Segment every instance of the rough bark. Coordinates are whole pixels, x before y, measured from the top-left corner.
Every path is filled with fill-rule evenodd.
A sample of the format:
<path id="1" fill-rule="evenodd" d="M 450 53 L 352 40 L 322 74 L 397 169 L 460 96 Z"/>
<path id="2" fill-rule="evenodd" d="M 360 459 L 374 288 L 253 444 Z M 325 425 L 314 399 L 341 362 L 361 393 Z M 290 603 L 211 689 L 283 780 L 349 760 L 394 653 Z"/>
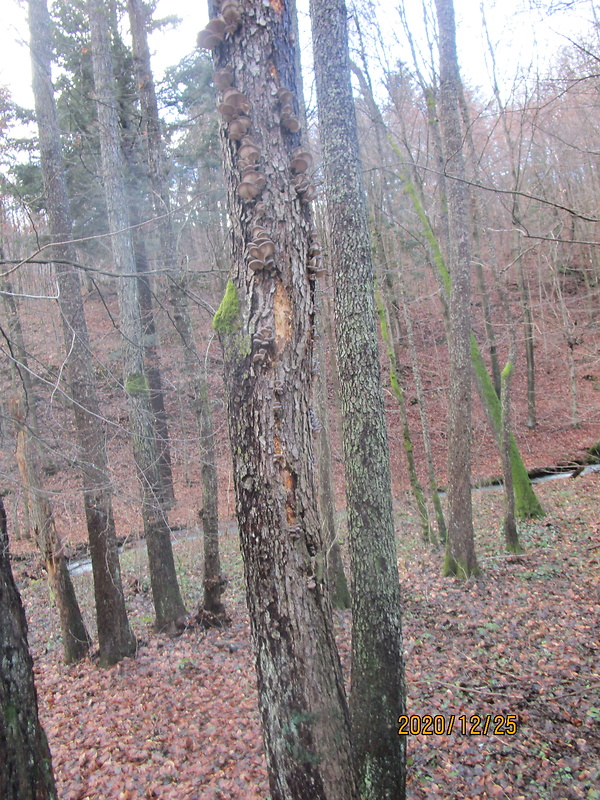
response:
<path id="1" fill-rule="evenodd" d="M 50 21 L 46 0 L 29 0 L 29 19 L 34 93 L 42 166 L 48 211 L 50 234 L 56 243 L 51 254 L 60 262 L 55 265 L 59 288 L 59 302 L 68 376 L 80 452 L 78 462 L 83 482 L 83 495 L 93 572 L 100 659 L 101 665 L 109 665 L 135 652 L 136 643 L 127 618 L 121 579 L 103 428 L 100 415 L 78 273 L 69 263 L 77 260 L 71 243 L 72 227 L 57 116 L 51 77 L 51 50 Z"/>
<path id="2" fill-rule="evenodd" d="M 157 630 L 174 629 L 180 625 L 185 612 L 177 581 L 169 528 L 161 502 L 161 484 L 150 399 L 150 388 L 145 371 L 143 334 L 138 294 L 139 286 L 135 276 L 135 257 L 124 180 L 124 161 L 120 145 L 119 125 L 114 90 L 114 78 L 109 45 L 109 30 L 106 6 L 98 0 L 89 0 L 88 7 L 92 46 L 92 57 L 102 159 L 103 179 L 106 195 L 112 251 L 116 269 L 122 276 L 119 283 L 119 304 L 123 346 L 124 382 L 135 459 L 142 499 L 142 514 L 148 554 Z"/>
<path id="3" fill-rule="evenodd" d="M 51 756 L 46 737 L 38 717 L 37 695 L 34 682 L 33 665 L 27 642 L 27 625 L 24 610 L 12 574 L 9 556 L 9 544 L 4 506 L 0 495 L 0 766 L 0 796 L 5 800 L 56 800 L 57 796 L 52 767 Z"/>
<path id="4" fill-rule="evenodd" d="M 349 64 L 346 5 L 339 0 L 312 0 L 311 14 L 320 135 L 326 186 L 327 211 L 331 235 L 330 250 L 333 269 L 337 355 L 341 391 L 342 437 L 345 459 L 349 541 L 351 555 L 353 631 L 352 636 L 352 689 L 350 701 L 353 726 L 353 740 L 361 793 L 365 799 L 382 800 L 405 797 L 405 748 L 403 737 L 398 737 L 394 721 L 404 710 L 405 697 L 400 604 L 388 448 L 381 383 L 373 289 L 373 268 Z"/>
<path id="5" fill-rule="evenodd" d="M 472 374 L 470 352 L 470 300 L 471 294 L 469 225 L 466 187 L 462 180 L 465 176 L 459 108 L 459 93 L 460 81 L 456 48 L 454 9 L 452 0 L 436 0 L 439 37 L 440 78 L 439 109 L 446 170 L 452 176 L 447 182 L 448 207 L 450 228 L 449 254 L 450 290 L 450 327 L 449 350 L 450 374 L 448 455 L 448 535 L 444 573 L 467 577 L 478 572 L 474 543 L 471 496 L 471 390 Z"/>
<path id="6" fill-rule="evenodd" d="M 217 622 L 225 621 L 225 609 L 221 598 L 225 587 L 225 580 L 221 570 L 218 531 L 218 484 L 215 439 L 207 388 L 194 339 L 192 324 L 188 308 L 184 273 L 177 269 L 177 248 L 170 211 L 170 204 L 158 108 L 148 45 L 146 12 L 142 0 L 127 0 L 132 37 L 134 64 L 138 87 L 145 139 L 149 177 L 152 188 L 155 214 L 158 219 L 163 265 L 167 272 L 169 300 L 173 310 L 173 320 L 182 350 L 187 382 L 192 396 L 192 405 L 199 434 L 201 451 L 202 508 L 200 512 L 203 529 L 204 567 L 204 594 L 202 611 Z"/>
<path id="7" fill-rule="evenodd" d="M 288 89 L 296 95 L 289 98 L 297 119 L 298 89 L 293 35 L 295 7 L 293 3 L 266 3 L 249 0 L 242 5 L 241 28 L 214 51 L 217 68 L 230 67 L 235 88 L 251 103 L 249 133 L 259 150 L 257 169 L 267 181 L 257 200 L 243 202 L 238 191 L 241 177 L 237 143 L 228 138 L 229 126 L 222 122 L 221 137 L 231 230 L 232 276 L 214 323 L 222 344 L 237 513 L 255 655 L 263 732 L 272 800 L 358 800 L 351 749 L 349 722 L 325 576 L 324 545 L 317 509 L 310 408 L 312 376 L 314 322 L 313 285 L 306 272 L 314 239 L 311 211 L 295 190 L 290 161 L 302 138 L 281 125 L 282 106 L 276 91 Z M 273 262 L 254 272 L 248 267 L 248 247 L 261 227 L 273 244 Z"/>

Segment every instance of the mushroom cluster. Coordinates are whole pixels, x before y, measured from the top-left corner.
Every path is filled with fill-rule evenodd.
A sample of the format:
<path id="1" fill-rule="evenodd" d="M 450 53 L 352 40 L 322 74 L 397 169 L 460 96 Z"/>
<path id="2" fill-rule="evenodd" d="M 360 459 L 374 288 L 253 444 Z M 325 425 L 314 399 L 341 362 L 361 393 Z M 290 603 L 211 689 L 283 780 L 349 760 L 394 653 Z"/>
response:
<path id="1" fill-rule="evenodd" d="M 218 110 L 228 124 L 228 136 L 231 141 L 241 141 L 247 133 L 251 125 L 251 120 L 248 114 L 251 108 L 251 104 L 247 99 L 245 95 L 231 85 L 223 90 L 221 103 L 218 106 Z M 222 85 L 229 78 L 226 70 L 219 70 L 219 81 Z"/>
<path id="2" fill-rule="evenodd" d="M 238 152 L 238 166 L 242 169 L 256 164 L 260 156 L 260 151 L 259 149 L 250 136 L 245 136 L 241 139 L 241 143 Z"/>
<path id="3" fill-rule="evenodd" d="M 242 171 L 242 180 L 237 189 L 238 194 L 244 202 L 250 201 L 259 195 L 266 184 L 266 176 L 257 170 L 255 165 L 250 165 Z"/>
<path id="4" fill-rule="evenodd" d="M 273 258 L 275 246 L 266 229 L 259 225 L 255 225 L 252 230 L 252 239 L 247 246 L 248 267 L 255 272 L 272 267 L 274 263 Z"/>
<path id="5" fill-rule="evenodd" d="M 274 340 L 274 332 L 272 326 L 264 326 L 255 333 L 253 337 L 253 344 L 259 348 L 254 355 L 252 360 L 254 364 L 261 364 L 266 357 L 267 352 L 267 348 Z"/>
<path id="6" fill-rule="evenodd" d="M 305 148 L 299 146 L 292 154 L 292 159 L 290 163 L 290 168 L 294 175 L 293 181 L 296 191 L 303 202 L 310 202 L 316 198 L 316 189 L 307 174 L 313 162 L 312 154 Z"/>
<path id="7" fill-rule="evenodd" d="M 322 247 L 316 238 L 313 236 L 309 249 L 309 261 L 307 265 L 307 271 L 309 279 L 323 277 L 327 271 L 324 265 L 322 253 L 323 253 Z"/>
<path id="8" fill-rule="evenodd" d="M 207 49 L 214 49 L 218 44 L 224 40 L 226 34 L 234 34 L 237 30 L 241 21 L 241 8 L 238 0 L 223 0 L 221 4 L 219 16 L 210 20 L 205 29 L 198 34 L 197 43 L 199 47 Z"/>
<path id="9" fill-rule="evenodd" d="M 297 117 L 294 113 L 292 102 L 294 98 L 294 93 L 285 87 L 282 87 L 278 89 L 277 93 L 281 108 L 280 115 L 280 121 L 283 126 L 292 133 L 297 133 L 300 129 L 300 123 Z"/>

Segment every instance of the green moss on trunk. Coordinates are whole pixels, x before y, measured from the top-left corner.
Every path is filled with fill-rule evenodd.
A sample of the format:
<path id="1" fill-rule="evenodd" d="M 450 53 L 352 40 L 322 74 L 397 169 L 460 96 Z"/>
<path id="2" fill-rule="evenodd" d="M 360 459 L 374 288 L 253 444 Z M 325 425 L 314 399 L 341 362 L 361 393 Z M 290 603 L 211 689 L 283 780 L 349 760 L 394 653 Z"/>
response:
<path id="1" fill-rule="evenodd" d="M 213 327 L 220 335 L 231 334 L 239 327 L 240 305 L 238 293 L 236 287 L 233 282 L 229 279 L 223 299 L 213 319 Z"/>
<path id="2" fill-rule="evenodd" d="M 481 573 L 478 565 L 469 571 L 468 566 L 457 560 L 446 550 L 442 573 L 444 577 L 450 577 L 455 576 L 464 579 L 477 576 Z"/>

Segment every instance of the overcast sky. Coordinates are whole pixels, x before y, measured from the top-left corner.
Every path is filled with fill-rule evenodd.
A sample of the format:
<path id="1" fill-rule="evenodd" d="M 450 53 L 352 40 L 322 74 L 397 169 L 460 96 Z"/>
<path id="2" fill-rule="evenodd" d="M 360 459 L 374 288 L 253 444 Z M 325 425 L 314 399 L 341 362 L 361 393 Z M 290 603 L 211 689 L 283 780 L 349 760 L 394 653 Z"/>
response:
<path id="1" fill-rule="evenodd" d="M 486 0 L 486 12 L 491 35 L 498 47 L 498 63 L 510 77 L 518 64 L 527 65 L 534 51 L 543 66 L 558 49 L 566 43 L 565 36 L 573 36 L 586 27 L 590 16 L 589 7 L 583 2 L 574 10 L 545 19 L 537 13 L 527 12 L 528 0 Z M 2 24 L 0 28 L 0 84 L 8 87 L 17 103 L 29 107 L 33 105 L 30 87 L 30 68 L 27 44 L 26 3 L 21 0 L 2 0 Z M 154 52 L 153 63 L 155 73 L 159 78 L 165 68 L 176 63 L 194 48 L 197 33 L 207 21 L 206 3 L 201 0 L 159 0 L 158 15 L 176 14 L 183 20 L 177 29 L 153 35 L 151 43 Z M 480 0 L 455 0 L 461 66 L 465 82 L 482 87 L 485 92 L 488 85 L 479 10 Z M 393 0 L 375 3 L 383 19 L 384 27 L 399 31 L 399 24 Z M 308 29 L 307 14 L 308 0 L 298 0 L 301 28 Z M 389 45 L 389 55 L 392 62 L 398 58 L 409 58 L 395 45 Z M 408 0 L 407 8 L 420 8 L 420 0 Z"/>

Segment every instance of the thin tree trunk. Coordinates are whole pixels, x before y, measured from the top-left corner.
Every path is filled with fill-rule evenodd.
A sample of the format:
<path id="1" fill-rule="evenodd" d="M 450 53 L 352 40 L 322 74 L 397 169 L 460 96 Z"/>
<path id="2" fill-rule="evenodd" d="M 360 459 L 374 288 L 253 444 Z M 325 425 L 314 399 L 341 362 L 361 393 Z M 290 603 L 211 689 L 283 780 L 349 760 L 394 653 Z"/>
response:
<path id="1" fill-rule="evenodd" d="M 398 374 L 395 342 L 391 337 L 389 317 L 382 299 L 380 293 L 376 291 L 376 301 L 382 338 L 385 344 L 389 360 L 390 378 L 390 385 L 398 403 L 401 415 L 403 434 L 403 443 L 407 461 L 409 478 L 414 497 L 416 502 L 424 541 L 434 543 L 435 539 L 430 522 L 424 495 L 416 470 L 411 436 L 409 426 L 404 393 L 398 381 Z"/>
<path id="2" fill-rule="evenodd" d="M 321 287 L 315 286 L 315 323 L 317 331 L 316 360 L 314 369 L 317 373 L 316 382 L 316 411 L 320 426 L 316 439 L 318 477 L 319 507 L 324 541 L 327 547 L 326 566 L 333 607 L 340 609 L 350 609 L 351 599 L 342 560 L 335 518 L 335 494 L 329 423 L 329 407 L 324 339 L 318 330 L 323 328 L 324 307 Z"/>
<path id="3" fill-rule="evenodd" d="M 405 707 L 405 695 L 400 603 L 388 449 L 380 371 L 373 289 L 373 270 L 351 79 L 347 34 L 347 12 L 344 0 L 311 0 L 311 14 L 320 135 L 323 155 L 334 283 L 336 333 L 342 407 L 342 435 L 346 472 L 346 489 L 352 573 L 352 608 L 353 612 L 351 706 L 354 745 L 361 791 L 365 800 L 384 800 L 405 797 L 405 739 L 398 736 L 394 723 Z"/>
<path id="4" fill-rule="evenodd" d="M 451 176 L 447 183 L 450 236 L 450 329 L 449 350 L 450 372 L 448 457 L 448 534 L 444 574 L 467 577 L 479 571 L 475 554 L 471 498 L 471 391 L 472 373 L 470 351 L 470 297 L 471 293 L 469 229 L 466 190 L 463 181 L 465 172 L 462 154 L 462 136 L 458 104 L 460 80 L 456 49 L 454 9 L 452 0 L 436 0 L 439 36 L 440 76 L 439 109 L 446 168 Z"/>
<path id="5" fill-rule="evenodd" d="M 160 366 L 159 349 L 159 341 L 154 312 L 148 265 L 147 251 L 144 238 L 148 234 L 143 230 L 136 229 L 133 234 L 136 269 L 138 273 L 138 291 L 144 347 L 145 367 L 150 393 L 150 404 L 152 409 L 159 469 L 161 480 L 161 496 L 167 512 L 175 500 L 167 414 L 164 401 L 164 389 Z M 132 213 L 131 220 L 135 227 L 140 223 L 135 204 L 131 201 L 130 208 Z"/>
<path id="6" fill-rule="evenodd" d="M 525 340 L 527 387 L 527 415 L 526 424 L 528 428 L 533 429 L 537 426 L 535 385 L 534 329 L 529 289 L 525 279 L 523 267 L 523 256 L 519 253 L 520 239 L 518 232 L 515 236 L 516 267 L 517 279 L 523 312 L 523 320 Z M 518 206 L 515 200 L 513 216 L 513 225 L 520 226 Z"/>
<path id="7" fill-rule="evenodd" d="M 492 378 L 496 392 L 499 398 L 501 391 L 501 377 L 497 351 L 496 337 L 492 320 L 491 304 L 483 269 L 480 252 L 481 248 L 480 230 L 483 213 L 475 193 L 471 191 L 470 202 L 472 221 L 472 232 L 474 247 L 473 258 L 479 291 L 482 299 L 484 323 L 489 350 Z M 469 110 L 464 92 L 464 88 L 461 82 L 459 94 L 459 100 L 468 149 L 469 159 L 474 182 L 480 183 L 479 167 L 473 137 Z"/>
<path id="8" fill-rule="evenodd" d="M 57 794 L 52 768 L 51 756 L 46 736 L 39 721 L 37 695 L 34 682 L 33 665 L 27 642 L 27 624 L 21 600 L 13 578 L 10 563 L 6 515 L 0 494 L 0 766 L 0 796 L 5 800 L 56 800 Z"/>
<path id="9" fill-rule="evenodd" d="M 230 81 L 239 94 L 229 92 L 244 123 L 234 124 L 224 102 L 221 139 L 231 232 L 232 270 L 224 298 L 213 322 L 222 344 L 238 520 L 256 662 L 265 747 L 272 800 L 358 800 L 341 668 L 334 640 L 328 589 L 326 584 L 324 543 L 317 510 L 310 408 L 313 358 L 314 286 L 307 270 L 317 248 L 309 204 L 297 193 L 290 163 L 301 142 L 297 109 L 300 102 L 293 40 L 295 4 L 266 4 L 259 0 L 248 0 L 239 6 L 241 29 L 216 47 L 215 58 L 221 88 Z M 256 168 L 247 165 L 243 182 L 235 127 L 249 124 Z"/>
<path id="10" fill-rule="evenodd" d="M 514 356 L 515 348 L 511 347 L 511 355 L 501 374 L 501 396 L 502 446 L 501 450 L 503 474 L 505 507 L 504 526 L 504 533 L 507 552 L 521 553 L 522 551 L 519 541 L 515 515 L 515 503 L 512 474 L 510 462 L 510 439 L 511 435 L 510 416 L 510 385 L 512 374 L 514 370 Z"/>
<path id="11" fill-rule="evenodd" d="M 19 471 L 28 496 L 30 522 L 36 544 L 41 553 L 47 572 L 50 589 L 56 603 L 59 614 L 64 660 L 68 665 L 85 657 L 92 644 L 83 620 L 69 573 L 61 537 L 56 528 L 51 505 L 43 489 L 35 439 L 31 434 L 29 420 L 33 417 L 34 411 L 28 404 L 26 396 L 14 399 L 11 403 L 11 415 L 17 429 L 17 444 L 16 453 Z"/>
<path id="12" fill-rule="evenodd" d="M 50 23 L 46 0 L 29 0 L 29 18 L 34 92 L 43 172 L 48 208 L 50 232 L 56 244 L 52 251 L 58 262 L 55 266 L 59 288 L 59 302 L 70 389 L 80 452 L 79 465 L 82 473 L 85 510 L 93 572 L 97 624 L 101 665 L 110 665 L 135 652 L 136 642 L 128 622 L 121 579 L 105 445 L 105 439 L 95 387 L 95 377 L 91 361 L 88 335 L 82 300 L 79 276 L 72 264 L 75 258 L 73 246 L 68 242 L 72 234 L 72 224 L 67 193 L 59 130 L 51 78 L 51 52 Z"/>
<path id="13" fill-rule="evenodd" d="M 149 178 L 153 192 L 155 214 L 159 220 L 159 229 L 164 269 L 168 270 L 168 297 L 173 310 L 173 319 L 182 351 L 186 377 L 192 396 L 192 405 L 199 434 L 201 452 L 202 508 L 200 513 L 203 529 L 204 563 L 204 595 L 201 615 L 204 622 L 224 623 L 226 616 L 222 596 L 226 583 L 221 570 L 218 529 L 218 482 L 215 439 L 207 387 L 196 346 L 188 307 L 184 274 L 177 269 L 177 249 L 170 210 L 170 201 L 166 176 L 159 116 L 148 45 L 146 12 L 142 0 L 127 0 L 132 36 L 134 64 L 138 87 L 145 137 Z"/>
<path id="14" fill-rule="evenodd" d="M 124 385 L 132 434 L 134 455 L 142 496 L 142 514 L 148 552 L 151 583 L 158 630 L 172 630 L 181 626 L 185 611 L 178 585 L 168 524 L 161 506 L 161 484 L 150 399 L 151 392 L 145 371 L 143 337 L 138 291 L 139 285 L 135 276 L 135 257 L 123 177 L 125 173 L 114 93 L 114 79 L 109 44 L 109 31 L 106 6 L 98 0 L 88 0 L 88 6 L 92 45 L 92 57 L 102 156 L 103 175 L 111 235 L 111 242 L 116 269 L 122 276 L 119 285 L 119 303 L 124 345 Z"/>
<path id="15" fill-rule="evenodd" d="M 411 317 L 407 299 L 403 274 L 399 269 L 400 281 L 400 294 L 410 352 L 413 364 L 413 374 L 419 408 L 430 491 L 435 513 L 440 541 L 445 545 L 447 538 L 447 531 L 435 472 L 429 427 L 426 409 L 425 396 L 421 379 L 420 367 L 415 343 Z"/>
<path id="16" fill-rule="evenodd" d="M 500 401 L 490 377 L 478 344 L 472 331 L 470 338 L 472 367 L 478 392 L 499 448 L 501 445 L 501 412 Z M 403 175 L 404 189 L 412 200 L 416 212 L 421 222 L 431 256 L 431 261 L 440 286 L 440 300 L 442 304 L 444 318 L 448 320 L 448 307 L 447 300 L 450 290 L 450 276 L 441 251 L 414 185 Z M 533 490 L 532 484 L 513 435 L 510 449 L 516 505 L 516 515 L 521 518 L 543 516 L 544 512 Z"/>

